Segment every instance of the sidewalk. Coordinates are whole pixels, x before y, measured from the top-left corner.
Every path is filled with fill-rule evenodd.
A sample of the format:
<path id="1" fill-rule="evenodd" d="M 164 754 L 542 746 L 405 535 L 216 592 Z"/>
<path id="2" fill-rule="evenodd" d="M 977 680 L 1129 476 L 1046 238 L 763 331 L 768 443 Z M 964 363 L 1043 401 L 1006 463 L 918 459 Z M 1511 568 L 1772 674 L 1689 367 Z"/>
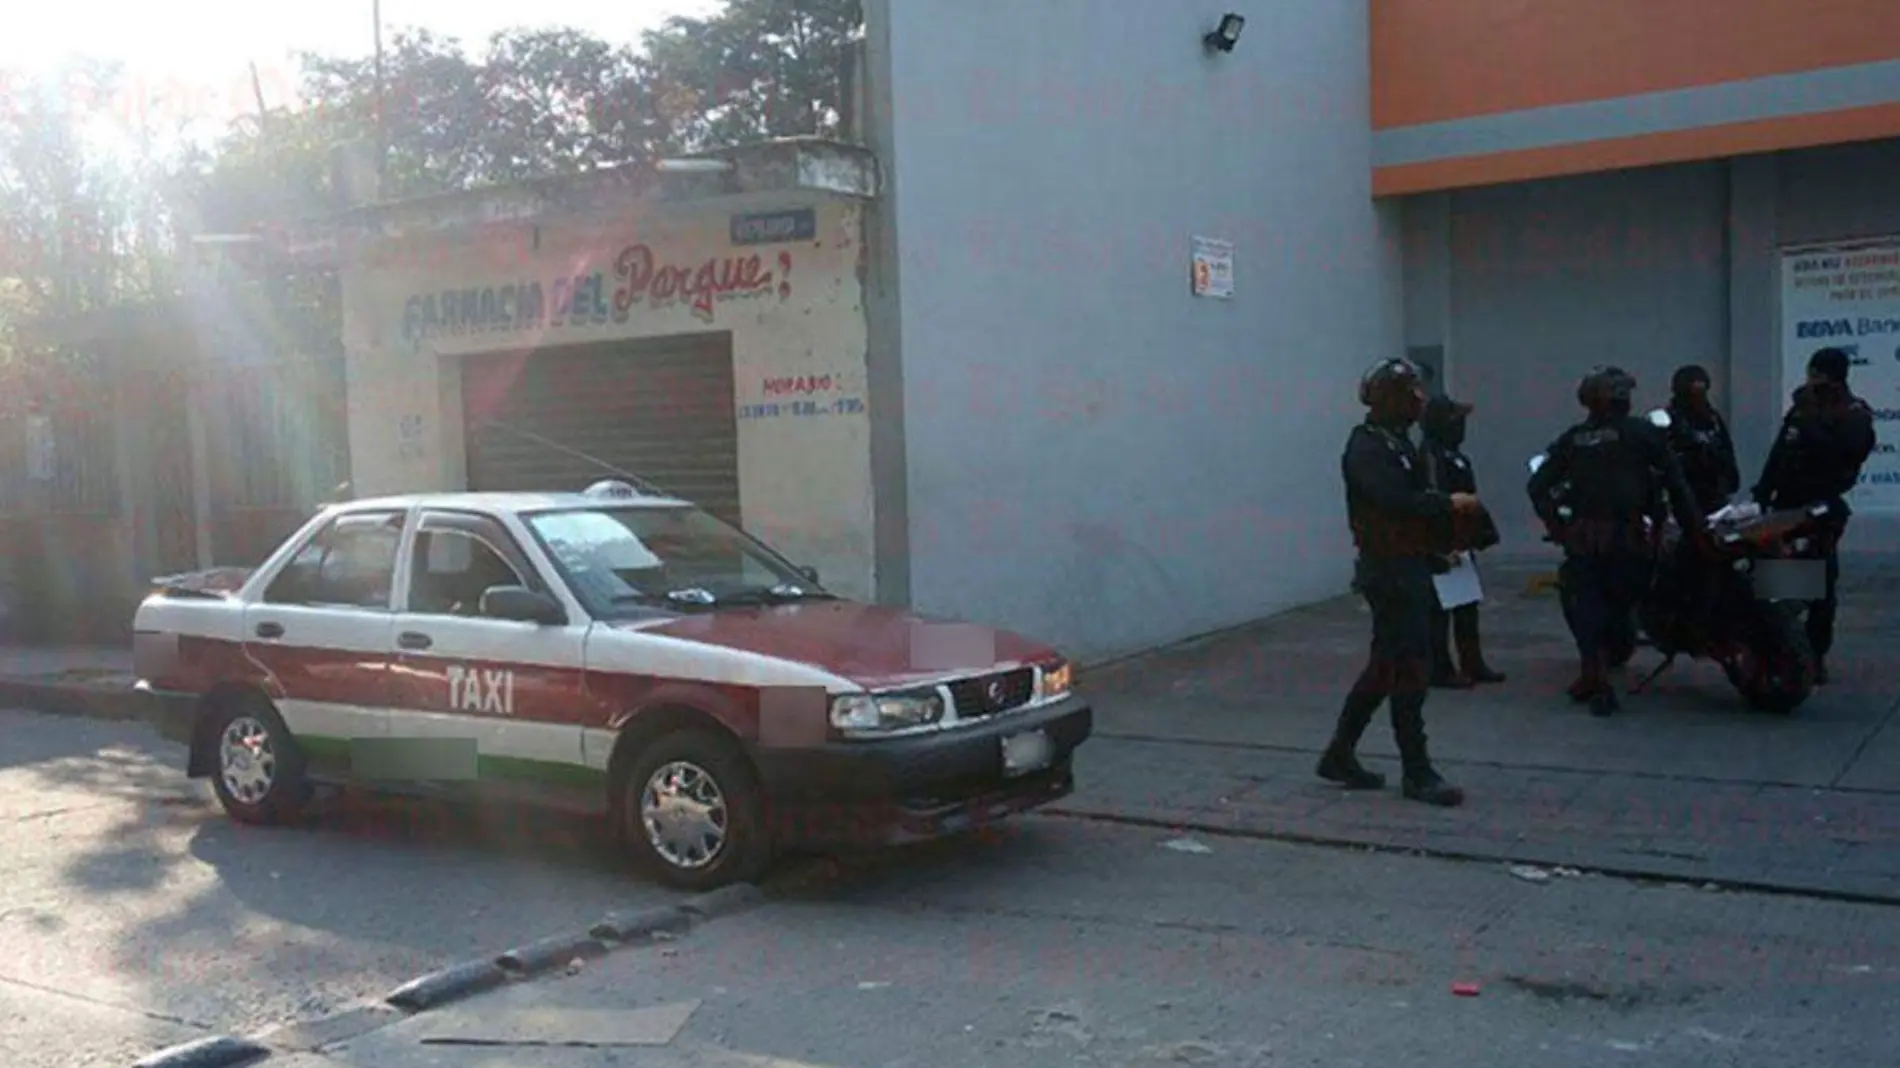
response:
<path id="1" fill-rule="evenodd" d="M 1313 778 L 1312 768 L 1346 690 L 1362 665 L 1369 624 L 1363 605 L 1344 599 L 1302 609 L 1215 637 L 1084 672 L 1097 714 L 1097 734 L 1083 751 L 1078 792 L 1058 812 L 1304 841 L 1398 849 L 1900 903 L 1900 659 L 1885 638 L 1900 631 L 1900 563 L 1885 561 L 1850 560 L 1831 685 L 1786 719 L 1750 712 L 1713 665 L 1680 662 L 1648 695 L 1626 699 L 1619 717 L 1594 720 L 1560 693 L 1574 673 L 1574 653 L 1551 592 L 1528 593 L 1536 568 L 1520 564 L 1488 573 L 1484 628 L 1489 658 L 1511 677 L 1505 685 L 1464 692 L 1434 691 L 1426 710 L 1433 749 L 1441 770 L 1471 795 L 1465 808 L 1446 811 L 1402 801 L 1394 792 L 1347 794 Z M 0 649 L 0 702 L 54 712 L 132 718 L 129 649 Z M 1368 763 L 1396 779 L 1396 751 L 1382 714 L 1362 747 Z M 1645 648 L 1631 667 L 1645 672 L 1658 658 Z"/>
<path id="2" fill-rule="evenodd" d="M 141 706 L 131 688 L 134 681 L 131 649 L 117 646 L 0 646 L 0 705 L 27 708 L 50 713 L 80 715 L 112 719 L 138 718 Z"/>
<path id="3" fill-rule="evenodd" d="M 1348 794 L 1315 779 L 1312 769 L 1346 690 L 1362 664 L 1369 623 L 1362 605 L 1343 600 L 1312 607 L 1197 643 L 1105 667 L 1083 679 L 1097 705 L 1097 733 L 1084 752 L 1079 791 L 1062 812 L 1216 831 L 1697 881 L 1900 903 L 1900 671 L 1884 637 L 1900 629 L 1899 574 L 1855 561 L 1830 668 L 1835 681 L 1790 718 L 1750 712 L 1714 666 L 1681 662 L 1648 695 L 1626 699 L 1621 716 L 1595 720 L 1560 693 L 1574 673 L 1574 654 L 1552 593 L 1528 594 L 1529 571 L 1491 574 L 1483 624 L 1489 660 L 1511 677 L 1505 685 L 1472 691 L 1434 691 L 1426 710 L 1433 748 L 1442 772 L 1469 791 L 1465 808 L 1443 811 L 1401 800 L 1394 791 Z M 1382 714 L 1361 750 L 1369 764 L 1397 778 L 1396 752 Z M 1645 648 L 1631 667 L 1638 674 L 1660 661 Z"/>

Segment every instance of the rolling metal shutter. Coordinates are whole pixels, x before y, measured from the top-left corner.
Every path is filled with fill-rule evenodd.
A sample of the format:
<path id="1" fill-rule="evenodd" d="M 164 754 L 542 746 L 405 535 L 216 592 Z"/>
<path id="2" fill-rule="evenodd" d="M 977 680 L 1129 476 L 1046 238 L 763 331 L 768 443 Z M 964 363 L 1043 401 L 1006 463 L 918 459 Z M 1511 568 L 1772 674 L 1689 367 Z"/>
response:
<path id="1" fill-rule="evenodd" d="M 480 491 L 575 491 L 614 473 L 590 458 L 635 474 L 733 523 L 740 521 L 736 418 L 730 336 L 723 333 L 637 342 L 621 342 L 467 358 L 462 363 L 469 488 Z"/>

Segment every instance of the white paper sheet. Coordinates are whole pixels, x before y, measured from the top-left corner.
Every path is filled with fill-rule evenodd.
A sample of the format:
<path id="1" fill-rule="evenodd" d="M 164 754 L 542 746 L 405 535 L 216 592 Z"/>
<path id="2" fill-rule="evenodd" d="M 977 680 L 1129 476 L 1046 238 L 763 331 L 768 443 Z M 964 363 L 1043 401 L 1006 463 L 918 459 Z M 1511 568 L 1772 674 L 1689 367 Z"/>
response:
<path id="1" fill-rule="evenodd" d="M 1448 572 L 1434 576 L 1434 588 L 1441 607 L 1447 610 L 1478 603 L 1483 600 L 1483 590 L 1473 554 L 1467 552 L 1459 554 L 1453 567 Z"/>

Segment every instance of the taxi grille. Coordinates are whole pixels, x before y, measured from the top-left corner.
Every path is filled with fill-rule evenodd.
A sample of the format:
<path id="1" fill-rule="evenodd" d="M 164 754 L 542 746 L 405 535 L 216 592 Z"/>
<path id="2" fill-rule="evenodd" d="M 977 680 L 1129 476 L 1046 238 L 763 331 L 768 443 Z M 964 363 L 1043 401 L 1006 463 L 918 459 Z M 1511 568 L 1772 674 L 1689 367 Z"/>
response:
<path id="1" fill-rule="evenodd" d="M 948 685 L 958 716 L 967 719 L 993 715 L 1020 707 L 1032 699 L 1034 688 L 1034 671 L 1028 667 L 1013 671 L 959 680 Z"/>

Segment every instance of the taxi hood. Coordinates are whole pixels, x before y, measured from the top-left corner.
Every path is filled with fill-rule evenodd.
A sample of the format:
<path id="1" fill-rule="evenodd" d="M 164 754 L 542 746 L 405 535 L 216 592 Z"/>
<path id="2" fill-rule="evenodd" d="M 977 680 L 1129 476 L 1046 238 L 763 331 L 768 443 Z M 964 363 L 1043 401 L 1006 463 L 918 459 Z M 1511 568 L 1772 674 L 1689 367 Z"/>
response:
<path id="1" fill-rule="evenodd" d="M 897 608 L 834 599 L 758 608 L 737 608 L 694 614 L 656 626 L 640 626 L 641 631 L 802 663 L 836 674 L 868 689 L 894 688 L 936 679 L 979 674 L 1061 659 L 1054 649 L 1010 632 L 978 625 L 928 619 Z"/>

